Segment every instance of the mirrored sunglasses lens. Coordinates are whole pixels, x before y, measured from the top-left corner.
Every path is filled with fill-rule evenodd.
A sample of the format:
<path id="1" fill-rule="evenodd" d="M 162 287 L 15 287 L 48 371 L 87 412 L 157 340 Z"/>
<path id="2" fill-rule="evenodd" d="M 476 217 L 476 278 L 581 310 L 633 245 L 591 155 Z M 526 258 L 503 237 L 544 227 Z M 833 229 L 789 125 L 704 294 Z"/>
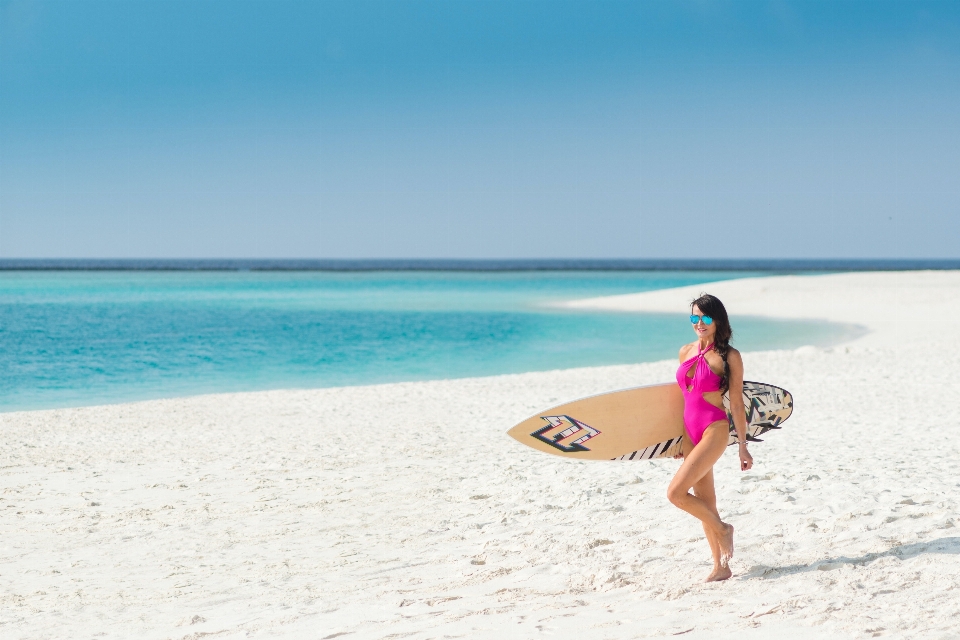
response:
<path id="1" fill-rule="evenodd" d="M 696 315 L 691 315 L 690 317 L 690 321 L 692 324 L 696 324 L 699 321 L 700 317 Z"/>
<path id="2" fill-rule="evenodd" d="M 703 316 L 702 319 L 705 325 L 711 325 L 713 321 L 712 317 L 708 316 Z"/>

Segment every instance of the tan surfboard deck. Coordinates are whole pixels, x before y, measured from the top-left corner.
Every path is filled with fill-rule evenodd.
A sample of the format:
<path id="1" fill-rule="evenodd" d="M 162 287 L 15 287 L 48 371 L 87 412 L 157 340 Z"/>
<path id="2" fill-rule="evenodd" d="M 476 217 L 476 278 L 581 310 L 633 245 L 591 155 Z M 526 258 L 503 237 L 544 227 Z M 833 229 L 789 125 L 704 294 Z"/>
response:
<path id="1" fill-rule="evenodd" d="M 684 431 L 683 416 L 684 403 L 680 387 L 675 382 L 609 392 L 573 401 L 539 412 L 510 429 L 507 434 L 526 445 L 543 452 L 574 459 L 595 460 L 647 460 L 674 456 L 679 452 Z M 744 381 L 743 396 L 747 422 L 747 438 L 753 441 L 763 441 L 756 437 L 779 426 L 792 414 L 793 396 L 785 389 L 764 383 Z M 729 396 L 725 393 L 724 400 L 731 432 L 730 444 L 737 442 L 729 407 Z"/>

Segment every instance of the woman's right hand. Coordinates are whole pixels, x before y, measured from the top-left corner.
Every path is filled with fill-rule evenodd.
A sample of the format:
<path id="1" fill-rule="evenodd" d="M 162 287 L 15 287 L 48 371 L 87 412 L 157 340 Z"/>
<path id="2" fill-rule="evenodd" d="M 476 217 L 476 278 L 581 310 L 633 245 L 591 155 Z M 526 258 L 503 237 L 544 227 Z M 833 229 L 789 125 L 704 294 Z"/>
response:
<path id="1" fill-rule="evenodd" d="M 746 442 L 743 442 L 738 445 L 739 451 L 739 455 L 742 471 L 746 471 L 751 469 L 753 465 L 753 459 L 751 455 L 748 451 Z"/>

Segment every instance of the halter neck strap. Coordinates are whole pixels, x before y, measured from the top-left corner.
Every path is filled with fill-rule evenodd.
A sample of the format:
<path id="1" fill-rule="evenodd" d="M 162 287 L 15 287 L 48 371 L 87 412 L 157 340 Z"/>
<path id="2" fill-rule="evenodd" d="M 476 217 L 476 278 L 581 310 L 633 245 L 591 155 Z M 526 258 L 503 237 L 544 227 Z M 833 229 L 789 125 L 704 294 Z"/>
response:
<path id="1" fill-rule="evenodd" d="M 698 351 L 698 357 L 703 356 L 704 354 L 712 349 L 714 345 L 714 343 L 710 343 L 702 350 Z"/>

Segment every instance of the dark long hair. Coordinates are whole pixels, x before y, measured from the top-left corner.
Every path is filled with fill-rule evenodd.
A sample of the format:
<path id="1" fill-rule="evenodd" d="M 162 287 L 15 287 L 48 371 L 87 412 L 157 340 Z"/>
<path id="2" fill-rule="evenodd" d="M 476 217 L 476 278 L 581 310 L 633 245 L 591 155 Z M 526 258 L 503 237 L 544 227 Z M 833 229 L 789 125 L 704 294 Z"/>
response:
<path id="1" fill-rule="evenodd" d="M 719 299 L 712 295 L 705 293 L 691 302 L 691 308 L 696 305 L 702 314 L 712 317 L 716 328 L 713 349 L 723 358 L 724 370 L 720 392 L 726 392 L 729 387 L 729 370 L 727 359 L 733 334 L 728 315 L 723 304 Z"/>

